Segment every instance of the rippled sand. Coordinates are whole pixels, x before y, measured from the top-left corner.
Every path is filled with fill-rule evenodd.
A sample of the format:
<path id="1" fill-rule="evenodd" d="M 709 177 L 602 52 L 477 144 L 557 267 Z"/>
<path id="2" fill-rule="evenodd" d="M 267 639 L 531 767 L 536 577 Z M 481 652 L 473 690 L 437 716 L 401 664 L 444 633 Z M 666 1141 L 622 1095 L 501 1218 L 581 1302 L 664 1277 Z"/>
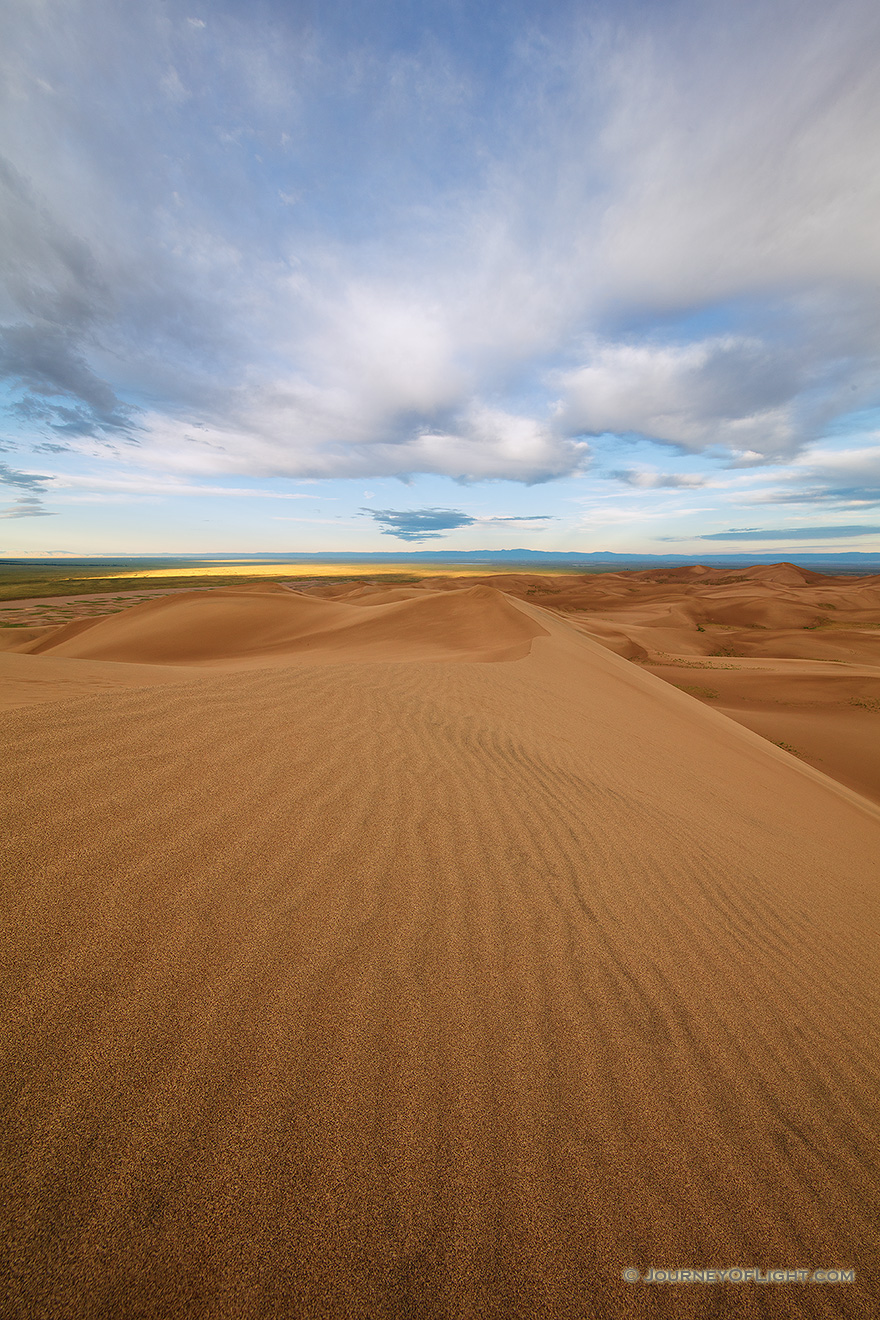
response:
<path id="1" fill-rule="evenodd" d="M 876 1305 L 878 1186 L 877 880 L 880 869 L 880 811 L 864 798 L 602 646 L 557 614 L 480 586 L 434 593 L 390 592 L 371 607 L 262 589 L 174 596 L 54 634 L 51 646 L 13 660 L 131 674 L 132 684 L 7 713 L 3 1011 L 3 1234 L 7 1312 L 12 1317 L 497 1317 L 866 1317 Z M 855 1266 L 856 1285 L 669 1287 L 623 1284 L 628 1266 Z"/>

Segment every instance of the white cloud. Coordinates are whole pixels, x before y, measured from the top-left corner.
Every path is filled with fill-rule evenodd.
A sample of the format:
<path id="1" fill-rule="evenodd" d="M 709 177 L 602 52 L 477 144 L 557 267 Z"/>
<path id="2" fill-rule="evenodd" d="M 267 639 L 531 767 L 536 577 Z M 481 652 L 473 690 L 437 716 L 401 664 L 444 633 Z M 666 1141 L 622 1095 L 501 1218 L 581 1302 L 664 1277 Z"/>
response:
<path id="1" fill-rule="evenodd" d="M 109 496 L 216 497 L 294 500 L 314 500 L 321 499 L 332 501 L 334 497 L 326 495 L 319 496 L 306 493 L 201 484 L 158 477 L 146 477 L 141 473 L 133 473 L 123 477 L 109 478 L 102 475 L 79 475 L 63 474 L 45 478 L 46 492 L 58 493 L 83 491 L 98 492 Z"/>
<path id="2" fill-rule="evenodd" d="M 3 73 L 8 228 L 1 244 L 9 261 L 0 321 L 13 330 L 15 380 L 29 384 L 31 416 L 50 435 L 127 433 L 126 458 L 158 473 L 365 478 L 426 472 L 467 480 L 540 481 L 581 471 L 589 458 L 584 433 L 638 433 L 692 453 L 719 449 L 743 464 L 790 459 L 841 411 L 871 400 L 880 367 L 880 333 L 875 312 L 880 282 L 880 91 L 875 74 L 880 12 L 865 0 L 828 8 L 815 0 L 671 5 L 544 14 L 504 30 L 488 72 L 470 50 L 431 38 L 407 52 L 326 21 L 301 27 L 293 10 L 271 26 L 230 9 L 206 22 L 150 1 L 127 10 L 90 0 L 69 10 L 14 4 Z M 77 90 L 76 123 L 67 96 L 45 97 L 37 82 Z M 736 329 L 693 328 L 712 315 Z"/>
<path id="3" fill-rule="evenodd" d="M 812 446 L 795 460 L 793 475 L 788 478 L 784 487 L 768 493 L 767 499 L 772 502 L 830 504 L 850 508 L 870 507 L 880 504 L 880 445 L 875 434 L 874 443 L 843 450 L 826 449 L 819 446 Z"/>
<path id="4" fill-rule="evenodd" d="M 190 97 L 190 91 L 184 86 L 178 73 L 174 67 L 170 67 L 162 77 L 160 81 L 160 85 L 165 96 L 172 102 L 181 103 Z"/>
<path id="5" fill-rule="evenodd" d="M 658 10 L 640 40 L 628 38 L 618 47 L 610 76 L 615 92 L 602 143 L 615 175 L 614 191 L 602 222 L 602 284 L 611 294 L 667 306 L 807 285 L 880 279 L 880 232 L 875 222 L 880 193 L 880 103 L 876 74 L 880 13 L 870 0 L 850 0 L 844 7 L 779 0 L 772 4 L 706 4 Z"/>
<path id="6" fill-rule="evenodd" d="M 728 449 L 738 456 L 777 457 L 793 451 L 796 435 L 791 402 L 793 376 L 789 364 L 776 362 L 756 341 L 724 337 L 685 345 L 601 344 L 595 347 L 587 364 L 558 376 L 562 394 L 557 413 L 557 424 L 568 433 L 636 433 L 694 452 L 716 447 Z"/>
<path id="7" fill-rule="evenodd" d="M 611 471 L 609 476 L 618 480 L 629 486 L 646 490 L 692 490 L 705 487 L 708 483 L 705 477 L 698 474 L 668 474 L 642 468 Z"/>
<path id="8" fill-rule="evenodd" d="M 385 418 L 385 436 L 378 425 L 371 429 L 341 405 L 339 396 L 301 386 L 299 390 L 277 388 L 270 397 L 240 400 L 240 431 L 205 425 L 196 430 L 159 414 L 147 415 L 141 421 L 144 453 L 133 449 L 126 458 L 161 470 L 205 474 L 231 473 L 311 478 L 394 476 L 431 472 L 464 481 L 512 479 L 528 483 L 542 482 L 581 469 L 589 459 L 589 446 L 583 441 L 567 439 L 532 418 L 478 405 L 449 420 L 449 429 L 417 431 L 386 439 L 395 421 L 389 410 Z"/>

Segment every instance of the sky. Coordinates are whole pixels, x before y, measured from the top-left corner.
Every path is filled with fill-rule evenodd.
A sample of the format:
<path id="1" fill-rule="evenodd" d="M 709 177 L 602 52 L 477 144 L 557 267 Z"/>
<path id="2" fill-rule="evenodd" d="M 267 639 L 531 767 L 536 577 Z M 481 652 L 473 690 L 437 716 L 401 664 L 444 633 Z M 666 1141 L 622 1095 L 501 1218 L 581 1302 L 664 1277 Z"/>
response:
<path id="1" fill-rule="evenodd" d="M 138 0 L 0 0 L 0 555 L 531 549 L 698 554 L 880 550 L 880 9 L 875 0 L 522 0 L 274 0 Z"/>

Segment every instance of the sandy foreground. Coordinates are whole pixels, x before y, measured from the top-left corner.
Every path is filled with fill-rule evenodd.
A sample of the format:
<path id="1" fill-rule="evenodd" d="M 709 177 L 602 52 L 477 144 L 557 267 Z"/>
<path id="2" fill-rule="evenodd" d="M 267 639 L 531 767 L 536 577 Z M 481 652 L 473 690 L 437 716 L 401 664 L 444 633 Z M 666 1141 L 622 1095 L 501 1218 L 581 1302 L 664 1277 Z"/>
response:
<path id="1" fill-rule="evenodd" d="M 587 635 L 585 619 L 479 585 L 312 594 L 267 586 L 178 595 L 26 636 L 0 658 L 55 697 L 6 712 L 3 1007 L 3 1285 L 9 1317 L 442 1317 L 446 1318 L 859 1317 L 878 1314 L 878 902 L 880 807 Z M 855 1268 L 855 1284 L 625 1284 L 624 1268 Z"/>

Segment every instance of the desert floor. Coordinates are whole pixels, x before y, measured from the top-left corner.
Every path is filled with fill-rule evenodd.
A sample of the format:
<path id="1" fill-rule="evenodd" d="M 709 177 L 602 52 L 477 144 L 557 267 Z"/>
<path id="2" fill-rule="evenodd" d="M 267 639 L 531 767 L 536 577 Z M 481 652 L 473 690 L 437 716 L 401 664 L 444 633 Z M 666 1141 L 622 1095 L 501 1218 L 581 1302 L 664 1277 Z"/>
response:
<path id="1" fill-rule="evenodd" d="M 2 1278 L 6 1317 L 72 1320 L 113 1317 L 371 1317 L 621 1320 L 637 1317 L 867 1317 L 880 1312 L 877 965 L 880 858 L 880 579 L 827 579 L 784 565 L 732 574 L 687 571 L 534 580 L 521 575 L 398 586 L 264 584 L 153 596 L 119 610 L 2 631 L 6 711 L 2 1032 Z M 625 1267 L 855 1268 L 855 1284 L 632 1284 L 620 1278 Z"/>

